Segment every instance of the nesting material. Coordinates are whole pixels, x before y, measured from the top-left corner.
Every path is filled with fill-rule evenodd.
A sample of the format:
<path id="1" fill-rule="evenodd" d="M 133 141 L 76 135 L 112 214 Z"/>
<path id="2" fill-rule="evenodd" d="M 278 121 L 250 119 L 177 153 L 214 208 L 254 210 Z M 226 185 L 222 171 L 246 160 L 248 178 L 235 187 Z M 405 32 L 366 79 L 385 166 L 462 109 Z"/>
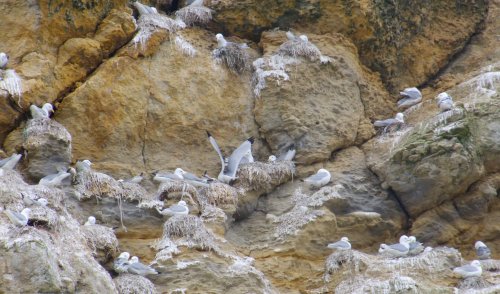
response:
<path id="1" fill-rule="evenodd" d="M 301 205 L 311 207 L 321 207 L 327 201 L 333 199 L 344 199 L 344 197 L 339 194 L 339 190 L 343 187 L 339 185 L 333 186 L 327 186 L 323 187 L 319 190 L 310 196 L 304 194 L 300 188 L 295 191 L 293 197 L 292 195 L 292 199 L 297 205 Z"/>
<path id="2" fill-rule="evenodd" d="M 266 79 L 274 79 L 279 86 L 281 82 L 288 81 L 290 78 L 287 72 L 287 66 L 290 64 L 295 64 L 298 62 L 296 59 L 278 54 L 279 55 L 272 55 L 268 57 L 264 57 L 256 59 L 253 63 L 253 66 L 255 70 L 252 79 L 253 90 L 255 97 L 260 97 L 261 91 L 267 86 Z"/>
<path id="3" fill-rule="evenodd" d="M 483 271 L 500 271 L 500 260 L 488 259 L 484 260 L 479 260 L 481 264 L 481 267 Z"/>
<path id="4" fill-rule="evenodd" d="M 365 270 L 369 261 L 369 256 L 363 253 L 356 250 L 338 250 L 333 253 L 326 258 L 325 267 L 326 268 L 325 275 L 325 280 L 328 281 L 331 274 L 335 273 L 340 269 L 346 269 L 352 273 L 359 273 Z"/>
<path id="5" fill-rule="evenodd" d="M 419 293 L 417 282 L 410 277 L 396 275 L 386 280 L 374 278 L 369 278 L 365 276 L 358 276 L 352 279 L 346 279 L 339 284 L 335 289 L 335 293 L 349 294 L 358 293 L 382 293 L 386 294 L 393 293 Z"/>
<path id="6" fill-rule="evenodd" d="M 250 69 L 251 60 L 249 55 L 246 49 L 242 44 L 238 44 L 230 42 L 228 42 L 226 46 L 218 48 L 213 51 L 213 57 L 217 63 L 225 63 L 229 69 L 233 72 L 237 74 L 241 74 L 246 71 Z"/>
<path id="7" fill-rule="evenodd" d="M 208 204 L 207 204 L 202 207 L 202 212 L 201 216 L 200 216 L 203 221 L 204 222 L 208 223 L 219 222 L 224 222 L 227 220 L 227 216 L 225 212 L 222 209 L 212 205 Z"/>
<path id="8" fill-rule="evenodd" d="M 81 231 L 83 235 L 87 242 L 87 244 L 93 253 L 94 257 L 103 256 L 104 261 L 109 258 L 115 255 L 118 251 L 118 241 L 112 229 L 98 224 L 81 226 Z"/>
<path id="9" fill-rule="evenodd" d="M 124 199 L 130 201 L 147 201 L 154 200 L 154 195 L 150 195 L 140 184 L 136 183 L 123 181 L 124 182 L 119 182 L 120 185 L 122 190 L 123 196 Z"/>
<path id="10" fill-rule="evenodd" d="M 24 130 L 23 137 L 24 135 L 24 142 L 23 144 L 24 148 L 29 149 L 45 144 L 48 139 L 61 141 L 65 143 L 70 143 L 72 139 L 69 133 L 66 128 L 56 121 L 49 118 L 40 118 L 38 119 L 32 119 L 28 120 L 27 124 Z"/>
<path id="11" fill-rule="evenodd" d="M 245 191 L 220 182 L 214 182 L 207 187 L 201 188 L 199 198 L 202 208 L 207 204 L 215 206 L 219 206 L 229 204 L 236 205 L 238 201 L 239 196 L 243 195 Z"/>
<path id="12" fill-rule="evenodd" d="M 180 193 L 182 195 L 188 195 L 193 200 L 198 198 L 198 192 L 195 187 L 188 183 L 184 181 L 178 180 L 172 180 L 161 183 L 157 191 L 155 198 L 161 201 L 168 199 L 171 199 L 170 194 Z"/>
<path id="13" fill-rule="evenodd" d="M 287 236 L 292 235 L 296 235 L 302 227 L 311 222 L 315 220 L 318 216 L 322 216 L 325 212 L 318 210 L 309 210 L 306 206 L 296 205 L 292 210 L 276 218 L 273 222 L 278 224 L 275 230 L 274 236 L 279 240 L 284 240 Z"/>
<path id="14" fill-rule="evenodd" d="M 154 285 L 151 281 L 146 278 L 139 275 L 135 275 L 126 273 L 120 275 L 113 280 L 120 294 L 154 294 L 158 293 Z"/>
<path id="15" fill-rule="evenodd" d="M 493 285 L 487 281 L 482 277 L 469 277 L 460 281 L 458 287 L 460 289 L 481 289 L 489 287 Z"/>
<path id="16" fill-rule="evenodd" d="M 175 12 L 176 17 L 180 18 L 187 26 L 199 25 L 203 25 L 208 23 L 212 18 L 212 11 L 210 8 L 203 6 L 195 6 L 189 5 L 180 9 Z"/>
<path id="17" fill-rule="evenodd" d="M 162 30 L 172 33 L 182 29 L 186 26 L 182 21 L 172 19 L 164 15 L 156 13 L 151 13 L 147 14 L 142 14 L 137 22 L 138 30 L 137 34 L 133 37 L 132 44 L 139 44 L 144 48 L 146 44 L 155 32 Z"/>
<path id="18" fill-rule="evenodd" d="M 176 36 L 174 40 L 175 45 L 177 49 L 181 51 L 184 55 L 188 56 L 193 57 L 195 56 L 197 51 L 193 46 L 193 45 L 186 40 L 180 36 Z"/>
<path id="19" fill-rule="evenodd" d="M 46 206 L 31 206 L 31 212 L 29 218 L 28 224 L 35 226 L 43 226 L 49 228 L 53 228 L 57 225 L 59 221 L 59 217 L 57 213 L 52 209 Z"/>
<path id="20" fill-rule="evenodd" d="M 199 217 L 191 215 L 177 215 L 170 218 L 165 222 L 162 239 L 172 240 L 177 246 L 186 246 L 189 248 L 194 248 L 202 250 L 212 250 L 218 254 L 222 252 L 216 242 L 216 238 L 205 226 L 203 222 Z"/>
<path id="21" fill-rule="evenodd" d="M 240 165 L 237 177 L 238 177 L 238 185 L 247 190 L 253 190 L 268 189 L 279 185 L 292 179 L 295 172 L 295 164 L 291 161 L 279 161 L 268 163 L 260 162 L 256 162 Z"/>
<path id="22" fill-rule="evenodd" d="M 322 63 L 329 63 L 330 59 L 327 57 L 322 55 L 320 50 L 312 43 L 307 40 L 304 40 L 299 37 L 292 40 L 288 40 L 279 47 L 278 53 L 282 55 L 286 55 L 290 56 L 294 58 L 303 57 L 308 59 L 311 61 L 315 61 L 319 60 Z"/>
<path id="23" fill-rule="evenodd" d="M 123 196 L 123 191 L 118 182 L 111 177 L 103 173 L 96 172 L 89 170 L 84 170 L 79 172 L 76 177 L 77 185 L 75 185 L 75 189 L 81 194 L 79 196 L 80 200 L 89 198 L 94 197 L 100 198 L 101 197 L 109 197 L 118 199 Z"/>

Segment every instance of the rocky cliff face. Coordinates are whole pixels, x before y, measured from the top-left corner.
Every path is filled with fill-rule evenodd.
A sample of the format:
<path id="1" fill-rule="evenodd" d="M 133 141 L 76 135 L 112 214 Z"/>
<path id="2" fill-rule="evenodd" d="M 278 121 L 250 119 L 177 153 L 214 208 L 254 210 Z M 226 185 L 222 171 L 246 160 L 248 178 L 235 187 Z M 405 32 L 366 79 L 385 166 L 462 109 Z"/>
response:
<path id="1" fill-rule="evenodd" d="M 23 158 L 16 171 L 6 171 L 0 177 L 0 208 L 18 211 L 28 205 L 24 198 L 48 197 L 48 208 L 36 208 L 31 226 L 15 229 L 5 214 L 0 213 L 0 276 L 0 292 L 10 293 L 20 284 L 23 292 L 148 293 L 153 288 L 164 293 L 350 293 L 354 291 L 448 293 L 474 286 L 495 293 L 498 289 L 498 260 L 483 264 L 484 275 L 478 283 L 467 286 L 451 276 L 450 269 L 475 256 L 473 245 L 478 239 L 488 243 L 495 259 L 500 257 L 500 107 L 500 55 L 498 40 L 500 2 L 496 1 L 204 1 L 213 11 L 213 20 L 205 26 L 183 27 L 164 15 L 179 9 L 185 1 L 144 1 L 160 10 L 158 18 L 141 19 L 137 9 L 125 1 L 87 1 L 5 1 L 0 4 L 0 49 L 10 57 L 7 69 L 14 69 L 21 81 L 17 91 L 9 87 L 6 70 L 0 72 L 0 139 L 5 155 L 22 152 Z M 180 185 L 162 185 L 159 190 L 152 179 L 156 171 L 180 168 L 199 174 L 217 175 L 221 164 L 206 137 L 209 130 L 227 155 L 248 137 L 254 137 L 253 156 L 264 163 L 270 154 L 280 155 L 292 146 L 297 150 L 293 177 L 290 165 L 257 164 L 243 168 L 233 188 L 222 184 L 209 189 Z M 382 134 L 373 128 L 372 121 L 395 116 L 397 92 L 406 87 L 423 85 L 423 103 L 404 112 L 406 123 L 401 129 Z M 415 257 L 395 261 L 375 255 L 380 243 L 395 243 L 401 234 L 412 234 L 427 245 L 455 247 L 459 250 L 442 247 Z M 52 189 L 33 184 L 41 178 L 85 158 L 93 161 L 92 172 L 107 172 L 111 177 L 100 174 L 79 175 L 72 185 Z M 212 57 L 217 46 L 216 33 L 224 33 L 229 42 L 248 43 L 245 71 L 236 73 Z M 115 276 L 111 262 L 119 251 L 127 251 L 154 265 L 162 274 L 148 277 L 150 281 L 127 275 Z M 161 201 L 167 206 L 187 197 L 191 214 L 185 223 L 159 214 L 154 208 Z M 321 189 L 311 189 L 299 180 L 323 167 L 332 173 L 332 182 Z M 29 105 L 51 102 L 57 107 L 51 122 L 29 120 Z M 307 50 L 292 52 L 284 45 L 288 28 L 297 35 L 308 35 Z M 348 235 L 355 250 L 347 254 L 332 253 L 325 245 Z M 454 98 L 456 108 L 440 114 L 433 97 L 444 90 Z M 112 232 L 105 228 L 94 231 L 80 225 L 92 214 L 100 225 L 116 228 L 119 250 Z M 115 181 L 143 172 L 142 188 Z M 110 236 L 105 240 L 94 240 L 95 235 Z"/>

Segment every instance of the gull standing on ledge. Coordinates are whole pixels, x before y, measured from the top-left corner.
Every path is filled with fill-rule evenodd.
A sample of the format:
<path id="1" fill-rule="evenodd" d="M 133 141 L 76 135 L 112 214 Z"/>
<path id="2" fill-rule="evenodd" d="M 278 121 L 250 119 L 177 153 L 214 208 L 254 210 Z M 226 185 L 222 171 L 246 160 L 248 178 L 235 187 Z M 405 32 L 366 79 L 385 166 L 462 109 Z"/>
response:
<path id="1" fill-rule="evenodd" d="M 177 169 L 173 172 L 175 173 L 163 173 L 157 172 L 154 177 L 153 180 L 159 182 L 165 182 L 173 180 L 182 180 L 184 179 L 183 174 L 183 170 L 180 168 L 175 168 Z"/>
<path id="2" fill-rule="evenodd" d="M 48 118 L 50 117 L 50 113 L 54 113 L 54 110 L 52 104 L 48 103 L 46 103 L 41 107 L 43 108 L 40 108 L 33 104 L 30 107 L 30 112 L 33 119 Z"/>
<path id="3" fill-rule="evenodd" d="M 351 249 L 351 245 L 347 237 L 342 237 L 341 240 L 334 243 L 330 243 L 327 247 L 331 249 L 346 250 L 347 250 Z"/>
<path id="4" fill-rule="evenodd" d="M 138 258 L 139 257 L 134 256 L 130 259 L 129 264 L 127 270 L 130 273 L 139 275 L 143 276 L 148 275 L 155 275 L 159 273 L 154 269 L 141 263 Z"/>
<path id="5" fill-rule="evenodd" d="M 331 175 L 329 171 L 325 169 L 319 169 L 317 173 L 303 180 L 305 182 L 311 185 L 312 187 L 319 188 L 329 183 L 331 179 Z"/>
<path id="6" fill-rule="evenodd" d="M 445 112 L 452 109 L 454 105 L 453 100 L 451 96 L 445 92 L 441 93 L 437 96 L 437 105 L 441 111 L 441 112 Z"/>
<path id="7" fill-rule="evenodd" d="M 395 117 L 396 118 L 392 118 L 384 120 L 378 120 L 373 123 L 374 126 L 377 127 L 387 127 L 398 124 L 403 124 L 404 122 L 404 117 L 403 113 L 397 113 Z"/>
<path id="8" fill-rule="evenodd" d="M 175 216 L 176 215 L 188 215 L 189 213 L 189 209 L 185 201 L 182 200 L 178 202 L 178 204 L 171 205 L 171 206 L 162 210 L 160 210 L 157 206 L 156 208 L 159 213 L 163 215 Z"/>
<path id="9" fill-rule="evenodd" d="M 404 97 L 397 102 L 397 107 L 400 109 L 406 109 L 422 101 L 422 95 L 421 93 L 417 88 L 413 87 L 411 88 L 407 88 L 402 91 L 404 92 L 400 92 L 400 95 Z"/>
<path id="10" fill-rule="evenodd" d="M 476 253 L 478 258 L 478 259 L 483 260 L 492 258 L 491 257 L 491 252 L 489 248 L 481 241 L 477 241 L 475 244 Z"/>

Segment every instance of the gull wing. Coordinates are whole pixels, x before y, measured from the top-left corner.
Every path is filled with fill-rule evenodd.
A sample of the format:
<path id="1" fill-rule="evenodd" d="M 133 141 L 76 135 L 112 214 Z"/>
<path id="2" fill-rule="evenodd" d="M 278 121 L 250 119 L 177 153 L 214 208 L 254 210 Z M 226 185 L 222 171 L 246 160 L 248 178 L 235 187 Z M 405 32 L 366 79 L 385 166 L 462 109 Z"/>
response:
<path id="1" fill-rule="evenodd" d="M 296 153 L 296 150 L 294 148 L 290 148 L 286 153 L 282 153 L 278 158 L 277 161 L 292 161 Z"/>
<path id="2" fill-rule="evenodd" d="M 340 249 L 344 249 L 349 248 L 349 244 L 347 242 L 343 241 L 337 241 L 337 242 L 329 244 L 328 245 L 327 247 L 331 249 L 339 248 Z"/>
<path id="3" fill-rule="evenodd" d="M 219 156 L 221 163 L 221 170 L 220 174 L 223 174 L 224 172 L 225 167 L 224 156 L 223 156 L 217 143 L 213 136 L 207 131 L 206 130 L 207 135 L 212 146 Z"/>
<path id="4" fill-rule="evenodd" d="M 224 170 L 224 174 L 234 178 L 236 175 L 237 170 L 242 159 L 248 152 L 251 152 L 251 148 L 254 141 L 254 140 L 253 136 L 244 142 L 236 149 L 235 149 L 231 155 L 228 160 L 228 165 L 225 171 Z"/>
<path id="5" fill-rule="evenodd" d="M 379 120 L 374 122 L 373 125 L 377 127 L 385 127 L 394 124 L 398 123 L 400 122 L 393 118 L 389 118 L 391 119 L 381 120 L 382 121 Z"/>
<path id="6" fill-rule="evenodd" d="M 37 106 L 33 104 L 33 105 L 30 106 L 30 112 L 33 119 L 42 118 L 46 116 L 42 109 Z"/>
<path id="7" fill-rule="evenodd" d="M 206 182 L 206 180 L 199 177 L 191 173 L 187 172 L 183 174 L 184 179 L 187 180 L 191 181 Z"/>
<path id="8" fill-rule="evenodd" d="M 319 172 L 305 179 L 304 180 L 304 181 L 309 182 L 317 182 L 328 176 L 329 175 L 325 172 Z"/>
<path id="9" fill-rule="evenodd" d="M 158 274 L 158 272 L 152 268 L 143 264 L 139 262 L 137 262 L 129 264 L 128 268 L 128 272 L 135 274 L 141 275 Z"/>
<path id="10" fill-rule="evenodd" d="M 402 244 L 400 243 L 396 243 L 398 244 L 389 245 L 390 248 L 394 250 L 400 251 L 401 252 L 405 252 L 409 251 L 409 248 L 408 248 Z"/>

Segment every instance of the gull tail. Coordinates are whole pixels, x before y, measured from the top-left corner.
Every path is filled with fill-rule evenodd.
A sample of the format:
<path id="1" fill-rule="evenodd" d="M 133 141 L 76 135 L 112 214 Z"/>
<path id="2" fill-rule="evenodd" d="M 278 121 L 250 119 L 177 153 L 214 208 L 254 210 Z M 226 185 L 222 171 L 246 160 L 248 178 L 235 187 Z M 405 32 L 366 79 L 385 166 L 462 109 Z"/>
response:
<path id="1" fill-rule="evenodd" d="M 255 139 L 253 136 L 247 139 L 247 141 L 249 141 L 252 145 L 254 143 Z"/>

